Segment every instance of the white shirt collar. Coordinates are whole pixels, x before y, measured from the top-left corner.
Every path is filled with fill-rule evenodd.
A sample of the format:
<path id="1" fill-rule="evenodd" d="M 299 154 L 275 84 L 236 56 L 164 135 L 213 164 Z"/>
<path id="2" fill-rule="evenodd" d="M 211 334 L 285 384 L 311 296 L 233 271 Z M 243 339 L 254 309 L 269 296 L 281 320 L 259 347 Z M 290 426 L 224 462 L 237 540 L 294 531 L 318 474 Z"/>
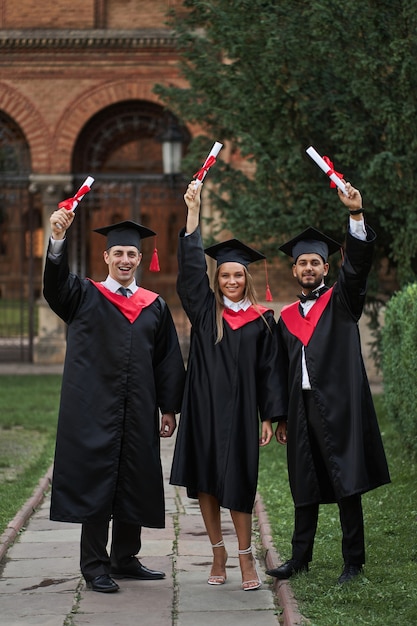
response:
<path id="1" fill-rule="evenodd" d="M 102 281 L 102 284 L 113 293 L 116 293 L 118 290 L 122 285 L 115 280 L 114 280 L 109 274 L 105 281 Z M 126 288 L 130 290 L 133 293 L 131 294 L 135 293 L 138 288 L 138 287 L 134 278 L 133 280 Z"/>
<path id="2" fill-rule="evenodd" d="M 320 289 L 325 285 L 324 281 L 322 281 L 322 283 L 311 292 L 313 293 Z M 305 295 L 306 295 L 303 290 L 302 289 L 302 294 Z"/>
<path id="3" fill-rule="evenodd" d="M 246 311 L 251 305 L 250 299 L 246 298 L 245 298 L 241 300 L 238 302 L 231 301 L 230 299 L 223 295 L 224 306 L 236 312 L 240 310 Z"/>

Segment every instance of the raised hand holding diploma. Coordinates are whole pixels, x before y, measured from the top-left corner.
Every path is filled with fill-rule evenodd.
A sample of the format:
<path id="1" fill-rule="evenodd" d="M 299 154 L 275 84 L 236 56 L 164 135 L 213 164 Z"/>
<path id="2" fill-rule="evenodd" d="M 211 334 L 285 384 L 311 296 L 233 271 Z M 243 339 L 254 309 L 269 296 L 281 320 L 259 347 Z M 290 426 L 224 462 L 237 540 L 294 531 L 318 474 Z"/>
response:
<path id="1" fill-rule="evenodd" d="M 350 218 L 356 221 L 363 220 L 363 213 L 362 198 L 361 193 L 348 182 L 344 181 L 345 182 L 346 194 L 339 189 L 338 188 L 338 193 L 339 197 L 342 202 L 349 210 Z"/>
<path id="2" fill-rule="evenodd" d="M 50 220 L 53 238 L 57 240 L 63 239 L 66 231 L 72 223 L 75 215 L 74 212 L 79 203 L 85 195 L 89 192 L 94 181 L 94 177 L 88 176 L 74 196 L 63 201 L 58 204 L 58 210 L 51 215 Z"/>
<path id="3" fill-rule="evenodd" d="M 57 205 L 60 210 L 62 208 L 68 211 L 74 211 L 80 202 L 83 198 L 91 189 L 91 187 L 94 182 L 94 177 L 88 176 L 74 196 L 64 200 Z"/>
<path id="4" fill-rule="evenodd" d="M 218 142 L 215 142 L 211 150 L 202 167 L 194 175 L 195 182 L 194 183 L 196 190 L 200 184 L 201 185 L 211 166 L 216 162 L 216 157 L 224 145 Z"/>
<path id="5" fill-rule="evenodd" d="M 345 185 L 342 179 L 344 175 L 337 172 L 333 169 L 333 164 L 328 157 L 321 157 L 314 148 L 311 146 L 305 151 L 328 176 L 332 182 L 331 183 L 331 187 L 338 187 L 346 196 L 347 194 Z"/>
<path id="6" fill-rule="evenodd" d="M 54 240 L 61 240 L 65 238 L 66 232 L 71 225 L 74 220 L 75 216 L 74 211 L 69 211 L 63 208 L 60 208 L 53 212 L 50 217 L 51 235 Z"/>

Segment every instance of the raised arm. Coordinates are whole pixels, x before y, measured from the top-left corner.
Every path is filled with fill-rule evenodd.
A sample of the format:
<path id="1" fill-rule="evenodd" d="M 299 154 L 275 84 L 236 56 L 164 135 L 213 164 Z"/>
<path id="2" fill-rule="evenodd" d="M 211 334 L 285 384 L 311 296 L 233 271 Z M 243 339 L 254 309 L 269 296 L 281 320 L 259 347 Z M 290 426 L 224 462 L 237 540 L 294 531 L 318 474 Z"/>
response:
<path id="1" fill-rule="evenodd" d="M 356 321 L 360 319 L 365 301 L 368 275 L 371 269 L 374 243 L 376 236 L 370 226 L 365 224 L 362 208 L 362 198 L 360 192 L 346 182 L 347 196 L 339 191 L 339 197 L 345 206 L 349 209 L 350 217 L 350 226 L 346 238 L 346 244 L 343 263 L 340 269 L 336 286 L 340 299 Z M 362 226 L 359 226 L 359 230 L 352 230 L 352 221 L 362 221 Z"/>
<path id="2" fill-rule="evenodd" d="M 189 234 L 193 233 L 197 228 L 199 224 L 200 209 L 201 203 L 201 190 L 203 185 L 201 183 L 196 190 L 195 185 L 195 181 L 191 181 L 187 188 L 184 198 L 188 210 L 187 214 L 186 227 L 186 233 Z"/>

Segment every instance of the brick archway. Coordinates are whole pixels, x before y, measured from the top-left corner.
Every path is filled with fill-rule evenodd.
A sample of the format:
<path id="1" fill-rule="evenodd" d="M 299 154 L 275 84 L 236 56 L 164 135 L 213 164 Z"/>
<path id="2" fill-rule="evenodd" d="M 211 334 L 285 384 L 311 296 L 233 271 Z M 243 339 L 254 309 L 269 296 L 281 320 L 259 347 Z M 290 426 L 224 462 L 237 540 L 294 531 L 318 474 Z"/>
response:
<path id="1" fill-rule="evenodd" d="M 1 153 L 0 172 L 0 361 L 15 360 L 31 360 L 33 352 L 35 303 L 41 292 L 41 275 L 43 250 L 39 251 L 39 243 L 42 239 L 41 232 L 41 211 L 36 199 L 29 192 L 29 178 L 31 171 L 30 147 L 22 128 L 3 108 L 0 112 L 0 149 Z"/>
<path id="2" fill-rule="evenodd" d="M 9 85 L 4 83 L 0 83 L 1 103 L 1 108 L 9 117 L 15 121 L 22 131 L 28 143 L 31 155 L 32 171 L 44 173 L 49 172 L 52 152 L 51 149 L 51 136 L 43 118 L 32 102 L 25 97 L 20 92 Z"/>
<path id="3" fill-rule="evenodd" d="M 147 101 L 161 105 L 160 101 L 153 92 L 155 81 L 142 81 L 134 79 L 130 81 L 119 81 L 105 84 L 89 90 L 82 96 L 77 98 L 64 112 L 56 128 L 52 142 L 52 152 L 55 156 L 54 167 L 54 173 L 65 173 L 71 171 L 71 162 L 74 146 L 79 134 L 87 122 L 96 114 L 110 105 L 129 100 L 138 100 Z"/>

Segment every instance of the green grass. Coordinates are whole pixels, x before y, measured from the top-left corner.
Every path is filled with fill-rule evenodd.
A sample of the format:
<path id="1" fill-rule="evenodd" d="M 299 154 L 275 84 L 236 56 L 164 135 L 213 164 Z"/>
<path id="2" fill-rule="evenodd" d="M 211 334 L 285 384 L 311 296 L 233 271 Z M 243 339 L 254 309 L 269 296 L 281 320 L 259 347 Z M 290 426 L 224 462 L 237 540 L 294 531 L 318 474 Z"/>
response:
<path id="1" fill-rule="evenodd" d="M 292 578 L 291 584 L 301 612 L 309 620 L 311 626 L 380 626 L 384 624 L 400 624 L 404 626 L 415 626 L 417 622 L 417 484 L 417 464 L 407 456 L 401 437 L 383 413 L 381 397 L 376 397 L 376 405 L 393 482 L 363 496 L 367 555 L 365 575 L 342 588 L 335 583 L 342 569 L 340 526 L 337 506 L 327 505 L 321 507 L 311 572 Z M 52 462 L 53 456 L 61 379 L 60 375 L 42 376 L 0 376 L 0 535 L 28 498 Z M 291 539 L 293 527 L 293 507 L 287 479 L 285 449 L 274 441 L 261 451 L 259 488 L 267 509 L 276 548 L 283 560 L 291 557 Z"/>
<path id="2" fill-rule="evenodd" d="M 0 376 L 0 535 L 21 507 L 32 494 L 40 479 L 51 465 L 53 458 L 61 379 L 59 375 L 35 376 Z"/>
<path id="3" fill-rule="evenodd" d="M 375 401 L 391 475 L 392 483 L 365 494 L 363 498 L 367 559 L 364 575 L 344 586 L 337 585 L 336 581 L 342 570 L 341 535 L 337 505 L 321 505 L 312 563 L 308 574 L 302 574 L 291 579 L 291 585 L 302 615 L 309 620 L 310 626 L 348 626 L 394 624 L 413 626 L 417 625 L 417 462 L 407 456 L 401 436 L 387 419 L 383 408 L 382 397 L 376 396 Z M 291 539 L 293 528 L 293 506 L 288 484 L 285 449 L 274 441 L 261 451 L 259 489 L 268 513 L 275 547 L 284 561 L 291 556 Z"/>

